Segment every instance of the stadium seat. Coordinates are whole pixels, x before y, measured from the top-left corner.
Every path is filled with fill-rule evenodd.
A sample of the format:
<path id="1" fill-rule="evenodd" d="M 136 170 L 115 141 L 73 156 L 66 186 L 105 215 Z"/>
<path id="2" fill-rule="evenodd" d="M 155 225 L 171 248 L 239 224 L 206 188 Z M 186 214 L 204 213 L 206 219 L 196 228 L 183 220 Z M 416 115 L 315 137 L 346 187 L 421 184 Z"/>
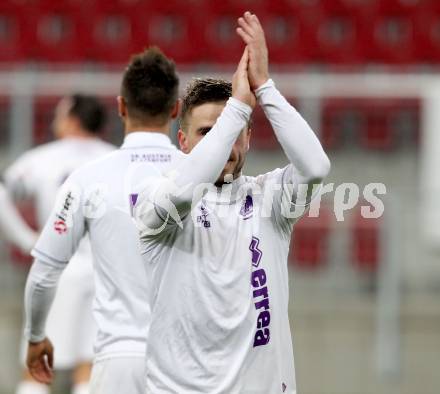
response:
<path id="1" fill-rule="evenodd" d="M 367 126 L 361 130 L 361 145 L 368 149 L 388 150 L 400 146 L 404 143 L 414 144 L 418 139 L 420 124 L 420 105 L 418 101 L 410 99 L 400 100 L 370 99 L 372 100 L 364 100 L 362 103 L 367 120 Z"/>
<path id="2" fill-rule="evenodd" d="M 322 104 L 322 115 L 320 137 L 323 146 L 327 149 L 336 149 L 345 146 L 352 146 L 357 139 L 358 134 L 365 126 L 366 120 L 365 115 L 359 107 L 355 104 L 354 100 L 348 99 L 325 99 Z"/>
<path id="3" fill-rule="evenodd" d="M 81 8 L 78 4 L 64 2 L 46 3 L 43 2 L 30 8 L 29 15 L 29 19 L 31 34 L 29 45 L 30 46 L 29 53 L 31 59 L 41 62 L 74 62 L 78 63 L 83 61 L 86 54 L 85 49 L 88 43 L 85 33 L 90 22 L 83 13 Z"/>
<path id="4" fill-rule="evenodd" d="M 380 245 L 381 236 L 380 231 L 381 223 L 380 219 L 372 219 L 362 217 L 360 209 L 357 209 L 354 214 L 352 225 L 352 262 L 358 269 L 364 272 L 373 272 L 377 270 L 381 257 L 381 243 Z M 365 203 L 359 205 L 369 205 Z"/>
<path id="5" fill-rule="evenodd" d="M 314 270 L 324 267 L 328 260 L 328 248 L 329 236 L 331 228 L 331 218 L 329 210 L 325 207 L 321 207 L 319 217 L 313 218 L 306 215 L 298 221 L 294 228 L 292 236 L 292 243 L 289 256 L 289 262 L 296 267 L 306 270 Z"/>
<path id="6" fill-rule="evenodd" d="M 308 44 L 307 37 L 310 37 L 310 33 L 307 31 L 307 27 L 303 22 L 300 16 L 291 14 L 287 14 L 265 13 L 260 19 L 265 30 L 267 43 L 269 48 L 270 59 L 272 63 L 279 64 L 305 64 L 308 60 L 308 55 L 312 46 Z"/>
<path id="7" fill-rule="evenodd" d="M 147 3 L 141 7 L 141 13 L 142 17 L 140 22 L 142 38 L 144 46 L 155 45 L 159 46 L 167 56 L 169 56 L 179 63 L 184 64 L 200 62 L 206 62 L 209 52 L 204 41 L 204 31 L 203 27 L 206 23 L 205 4 L 199 0 L 191 0 L 189 3 L 194 5 L 189 7 L 188 2 L 174 0 L 171 2 L 157 2 Z"/>
<path id="8" fill-rule="evenodd" d="M 423 8 L 422 6 L 416 20 L 417 44 L 418 59 L 420 63 L 440 63 L 440 3 L 437 1 L 428 1 Z"/>
<path id="9" fill-rule="evenodd" d="M 412 13 L 411 9 L 381 9 L 370 21 L 370 28 L 366 39 L 369 45 L 366 48 L 367 55 L 371 63 L 406 64 L 417 63 L 416 20 L 417 22 L 416 14 Z"/>
<path id="10" fill-rule="evenodd" d="M 390 127 L 389 120 L 389 111 L 390 109 L 388 105 L 375 101 L 366 100 L 361 102 L 362 111 L 367 120 L 366 125 L 360 132 L 360 141 L 362 146 L 368 149 L 387 150 L 394 148 L 397 143 L 395 131 Z"/>
<path id="11" fill-rule="evenodd" d="M 26 15 L 22 12 L 22 8 L 12 1 L 0 1 L 0 62 L 18 62 L 26 60 L 27 54 L 26 49 L 28 48 L 27 43 L 29 40 L 29 30 L 28 25 L 26 22 Z"/>
<path id="12" fill-rule="evenodd" d="M 140 51 L 146 45 L 140 24 L 140 20 L 139 9 L 136 3 L 128 2 L 123 4 L 120 2 L 110 2 L 96 1 L 88 12 L 88 19 L 95 21 L 84 27 L 88 38 L 88 43 L 86 47 L 86 55 L 90 60 L 95 61 L 114 63 L 126 63 L 132 54 Z"/>
<path id="13" fill-rule="evenodd" d="M 315 27 L 314 33 L 316 41 L 316 52 L 313 58 L 315 62 L 323 63 L 342 64 L 360 64 L 364 61 L 363 54 L 363 42 L 362 37 L 364 28 L 362 19 L 357 19 L 349 15 L 335 14 L 337 15 L 327 15 L 318 21 Z"/>
<path id="14" fill-rule="evenodd" d="M 413 146 L 417 144 L 420 132 L 420 104 L 417 99 L 326 99 L 322 106 L 323 112 L 321 124 L 321 141 L 326 149 L 335 149 L 342 146 L 352 146 L 357 145 L 369 150 L 390 150 L 404 145 Z"/>
<path id="15" fill-rule="evenodd" d="M 203 36 L 210 63 L 218 63 L 235 64 L 240 58 L 243 52 L 244 46 L 242 39 L 236 34 L 237 18 L 242 15 L 244 11 L 249 10 L 260 16 L 264 14 L 264 1 L 260 0 L 256 1 L 244 0 L 237 1 L 230 0 L 219 2 L 207 2 L 206 11 L 206 16 L 203 23 Z"/>

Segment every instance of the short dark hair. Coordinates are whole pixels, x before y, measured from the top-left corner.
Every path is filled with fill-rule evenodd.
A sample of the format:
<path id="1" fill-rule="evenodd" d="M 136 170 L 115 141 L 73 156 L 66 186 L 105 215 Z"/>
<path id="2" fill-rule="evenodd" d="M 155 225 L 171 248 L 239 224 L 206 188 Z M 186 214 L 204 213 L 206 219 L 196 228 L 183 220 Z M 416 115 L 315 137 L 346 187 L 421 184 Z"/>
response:
<path id="1" fill-rule="evenodd" d="M 180 119 L 180 125 L 183 129 L 183 125 L 185 122 L 185 117 L 196 107 L 206 103 L 219 102 L 227 101 L 232 95 L 232 83 L 221 79 L 207 78 L 195 78 L 188 84 L 185 95 L 182 100 L 183 101 Z"/>
<path id="2" fill-rule="evenodd" d="M 76 117 L 79 121 L 82 128 L 90 133 L 95 134 L 99 133 L 102 129 L 106 121 L 107 117 L 106 110 L 104 106 L 96 97 L 82 94 L 74 94 L 69 97 L 72 103 L 72 105 L 69 111 L 69 115 Z"/>
<path id="3" fill-rule="evenodd" d="M 158 47 L 150 47 L 142 52 L 133 56 L 124 73 L 121 88 L 121 95 L 125 100 L 130 118 L 143 122 L 152 120 L 167 121 L 178 97 L 178 87 L 179 81 L 176 71 L 174 62 L 166 57 Z"/>

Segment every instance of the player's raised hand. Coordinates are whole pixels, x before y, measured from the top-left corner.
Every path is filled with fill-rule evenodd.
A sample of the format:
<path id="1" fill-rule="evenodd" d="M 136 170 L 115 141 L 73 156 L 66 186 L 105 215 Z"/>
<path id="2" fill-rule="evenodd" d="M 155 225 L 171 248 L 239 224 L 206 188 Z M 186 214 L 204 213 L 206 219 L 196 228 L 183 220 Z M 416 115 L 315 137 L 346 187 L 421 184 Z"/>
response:
<path id="1" fill-rule="evenodd" d="M 45 338 L 42 342 L 34 343 L 28 342 L 28 348 L 26 364 L 30 373 L 34 379 L 41 383 L 48 384 L 52 383 L 53 377 L 53 346 L 49 339 Z"/>
<path id="2" fill-rule="evenodd" d="M 247 11 L 243 16 L 238 19 L 239 26 L 236 30 L 238 34 L 246 44 L 249 49 L 249 65 L 248 70 L 250 86 L 253 91 L 257 89 L 269 79 L 268 62 L 268 50 L 263 29 L 257 16 Z"/>
<path id="3" fill-rule="evenodd" d="M 249 58 L 248 47 L 246 47 L 241 58 L 236 71 L 233 76 L 232 83 L 232 97 L 233 97 L 254 108 L 256 103 L 256 99 L 254 94 L 251 90 L 249 82 L 248 71 Z"/>

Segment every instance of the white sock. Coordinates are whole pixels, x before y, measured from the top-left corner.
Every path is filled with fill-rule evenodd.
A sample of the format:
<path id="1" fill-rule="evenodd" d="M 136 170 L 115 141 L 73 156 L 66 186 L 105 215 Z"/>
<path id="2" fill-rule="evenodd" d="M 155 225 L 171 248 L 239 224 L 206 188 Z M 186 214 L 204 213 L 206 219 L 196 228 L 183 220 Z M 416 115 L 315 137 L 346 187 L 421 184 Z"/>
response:
<path id="1" fill-rule="evenodd" d="M 89 394 L 90 392 L 90 387 L 89 382 L 82 382 L 84 383 L 80 383 L 73 386 L 72 390 L 72 394 Z"/>
<path id="2" fill-rule="evenodd" d="M 16 391 L 16 394 L 49 394 L 49 387 L 46 385 L 37 382 L 29 381 L 23 381 L 18 384 Z"/>

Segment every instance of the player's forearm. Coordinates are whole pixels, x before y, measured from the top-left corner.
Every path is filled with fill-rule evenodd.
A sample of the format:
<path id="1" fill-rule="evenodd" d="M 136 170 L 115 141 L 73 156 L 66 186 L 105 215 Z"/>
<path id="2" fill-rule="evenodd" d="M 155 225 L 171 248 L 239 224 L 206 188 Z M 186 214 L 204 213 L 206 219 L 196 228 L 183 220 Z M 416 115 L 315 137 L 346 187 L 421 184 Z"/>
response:
<path id="1" fill-rule="evenodd" d="M 266 83 L 256 90 L 258 101 L 262 107 L 273 128 L 277 138 L 281 145 L 286 155 L 295 168 L 297 177 L 296 181 L 301 184 L 320 183 L 327 175 L 330 169 L 330 162 L 314 132 L 300 114 L 287 101 L 276 88 L 272 80 L 268 80 Z"/>
<path id="2" fill-rule="evenodd" d="M 144 191 L 143 196 L 135 209 L 138 220 L 152 228 L 156 228 L 164 222 L 168 214 L 176 221 L 176 216 L 173 211 L 181 218 L 185 216 L 190 209 L 197 187 L 202 184 L 213 184 L 219 177 L 230 155 L 233 145 L 241 132 L 248 123 L 252 110 L 249 106 L 233 98 L 230 98 L 221 115 L 207 135 L 194 147 L 192 151 L 181 160 L 170 178 L 162 180 L 154 192 L 147 190 L 150 186 Z"/>
<path id="3" fill-rule="evenodd" d="M 0 230 L 8 240 L 18 246 L 24 252 L 29 254 L 36 241 L 37 235 L 25 222 L 18 212 L 10 199 L 7 191 L 0 182 Z"/>
<path id="4" fill-rule="evenodd" d="M 31 342 L 39 342 L 45 338 L 45 327 L 48 314 L 52 303 L 55 296 L 57 284 L 60 276 L 65 267 L 61 265 L 58 266 L 46 263 L 40 260 L 36 259 L 32 266 L 28 276 L 25 291 L 25 330 L 24 334 L 26 339 Z"/>

